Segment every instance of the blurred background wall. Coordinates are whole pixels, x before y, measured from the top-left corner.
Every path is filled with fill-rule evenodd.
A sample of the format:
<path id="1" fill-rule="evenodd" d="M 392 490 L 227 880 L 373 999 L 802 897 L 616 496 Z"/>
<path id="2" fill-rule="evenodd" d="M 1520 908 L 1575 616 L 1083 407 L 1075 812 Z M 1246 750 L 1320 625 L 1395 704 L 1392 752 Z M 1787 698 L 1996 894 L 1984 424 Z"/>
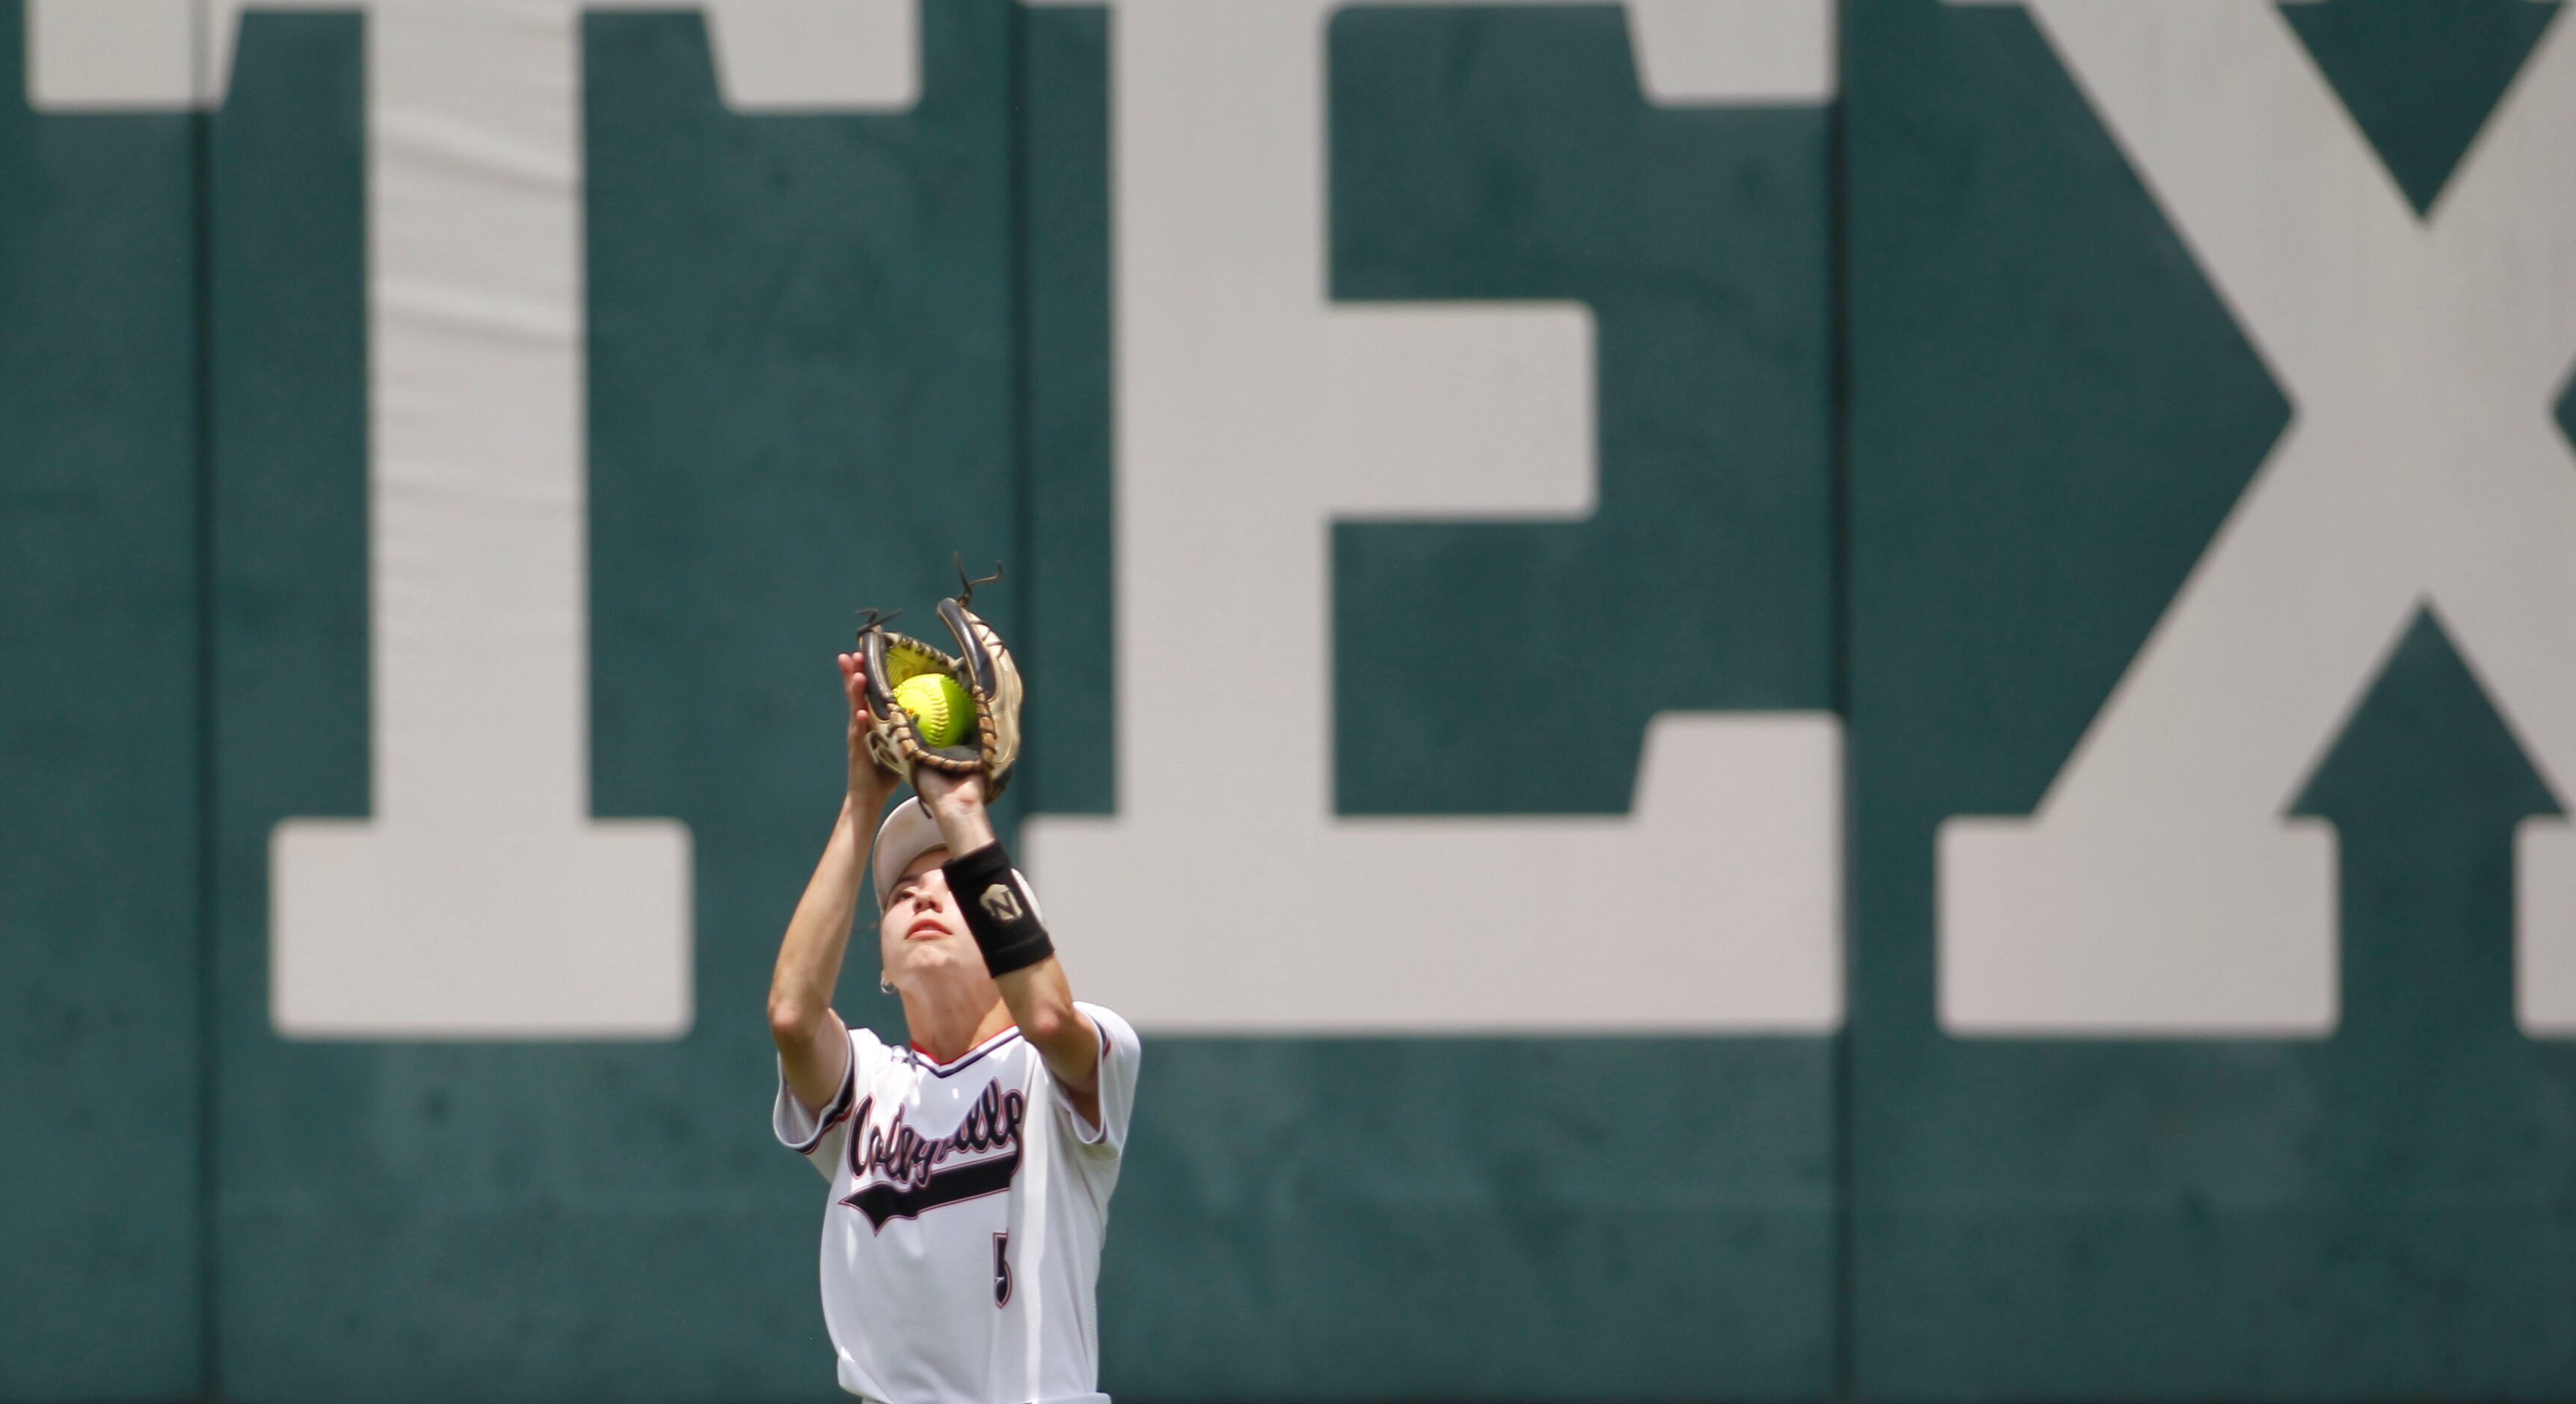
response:
<path id="1" fill-rule="evenodd" d="M 2533 0 L 1632 0 L 1626 5 L 1331 5 L 1322 0 L 726 0 L 704 7 L 469 0 L 0 0 L 0 306 L 0 1400 L 760 1400 L 834 1397 L 815 1289 L 816 1184 L 769 1136 L 768 963 L 837 804 L 842 720 L 828 660 L 866 604 L 927 618 L 961 551 L 1031 679 L 1029 758 L 1007 804 L 1079 989 L 1145 1026 L 1146 1073 L 1100 1292 L 1104 1388 L 1135 1399 L 2237 1398 L 2566 1397 L 2576 1386 L 2576 851 L 2561 810 L 2576 751 L 2576 38 Z M 899 1037 L 861 935 L 841 1009 Z"/>

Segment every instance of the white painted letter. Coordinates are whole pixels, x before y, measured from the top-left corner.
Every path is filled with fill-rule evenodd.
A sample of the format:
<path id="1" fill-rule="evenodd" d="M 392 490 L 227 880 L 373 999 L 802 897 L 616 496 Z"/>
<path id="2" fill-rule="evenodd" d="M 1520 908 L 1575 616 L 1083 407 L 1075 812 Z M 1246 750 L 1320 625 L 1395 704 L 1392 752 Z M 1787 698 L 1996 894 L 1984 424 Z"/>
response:
<path id="1" fill-rule="evenodd" d="M 369 230 L 371 818 L 286 820 L 271 843 L 272 1019 L 287 1036 L 444 1038 L 675 1037 L 691 1025 L 693 994 L 690 835 L 674 820 L 590 818 L 583 212 L 578 0 L 289 0 L 288 8 L 361 9 L 367 14 L 367 222 Z M 900 110 L 918 95 L 917 8 L 910 0 L 717 0 L 714 30 L 721 88 L 737 104 L 764 110 Z M 32 0 L 29 87 L 37 102 L 76 109 L 207 104 L 226 90 L 241 2 Z M 816 29 L 811 48 L 793 43 L 798 24 Z"/>
<path id="2" fill-rule="evenodd" d="M 1337 818 L 1330 793 L 1329 524 L 1337 518 L 1399 516 L 1579 519 L 1593 508 L 1596 480 L 1590 312 L 1579 304 L 1332 306 L 1324 293 L 1324 0 L 1120 0 L 1114 18 L 1118 816 L 1032 818 L 1026 847 L 1053 924 L 1079 948 L 1083 983 L 1143 1025 L 1210 1032 L 1824 1031 L 1840 1023 L 1839 727 L 1829 714 L 1666 714 L 1651 724 L 1634 815 L 1615 817 Z M 1226 744 L 1176 744 L 1165 728 L 1218 724 Z M 1676 60 L 1675 73 L 1723 71 Z"/>
<path id="3" fill-rule="evenodd" d="M 1966 1034 L 2323 1035 L 2336 1021 L 2336 849 L 2329 825 L 2283 815 L 2418 608 L 2432 604 L 2545 779 L 2576 777 L 2576 463 L 2550 417 L 2576 338 L 2576 44 L 2564 23 L 2548 30 L 2438 202 L 2420 223 L 2279 13 L 2263 0 L 2033 0 L 2031 11 L 2295 407 L 2296 416 L 2032 816 L 1952 818 L 1939 835 L 1940 1010 L 1946 1028 Z M 2576 838 L 2562 819 L 2529 820 L 2520 834 L 2519 1008 L 2526 1030 L 2576 1032 Z"/>

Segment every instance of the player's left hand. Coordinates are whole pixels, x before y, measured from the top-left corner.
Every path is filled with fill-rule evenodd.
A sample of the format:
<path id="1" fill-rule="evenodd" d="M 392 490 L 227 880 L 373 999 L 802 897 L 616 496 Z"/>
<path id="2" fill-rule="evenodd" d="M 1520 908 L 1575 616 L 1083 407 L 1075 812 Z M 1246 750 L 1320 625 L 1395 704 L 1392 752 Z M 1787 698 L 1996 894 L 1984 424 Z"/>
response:
<path id="1" fill-rule="evenodd" d="M 988 779 L 982 772 L 953 775 L 924 766 L 915 766 L 914 784 L 925 805 L 935 816 L 980 812 L 987 803 Z"/>
<path id="2" fill-rule="evenodd" d="M 923 764 L 913 768 L 913 781 L 921 800 L 938 826 L 952 858 L 970 854 L 999 841 L 985 808 L 990 782 L 981 771 L 949 776 Z"/>

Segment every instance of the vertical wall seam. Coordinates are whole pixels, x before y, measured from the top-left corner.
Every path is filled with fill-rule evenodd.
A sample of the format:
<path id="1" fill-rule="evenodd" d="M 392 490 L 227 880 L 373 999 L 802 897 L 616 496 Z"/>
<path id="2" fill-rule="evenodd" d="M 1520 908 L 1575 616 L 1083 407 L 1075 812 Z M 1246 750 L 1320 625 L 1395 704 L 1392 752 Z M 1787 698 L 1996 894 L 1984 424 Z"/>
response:
<path id="1" fill-rule="evenodd" d="M 217 619 L 214 340 L 213 171 L 215 106 L 211 98 L 193 106 L 189 115 L 194 476 L 193 533 L 195 732 L 195 835 L 197 943 L 196 1230 L 198 1281 L 198 1398 L 211 1401 L 221 1398 L 220 1237 L 218 1222 L 220 987 L 218 976 L 218 756 L 216 640 Z M 202 84 L 211 70 L 209 5 L 201 0 L 191 8 L 191 81 Z"/>
<path id="2" fill-rule="evenodd" d="M 1850 3 L 1840 0 L 1834 5 L 1833 96 L 1825 107 L 1827 277 L 1829 706 L 1841 720 L 1838 884 L 1843 1018 L 1830 1043 L 1834 1204 L 1832 1318 L 1832 1394 L 1841 1401 L 1858 1398 L 1856 1362 L 1856 1235 L 1853 1044 L 1859 951 L 1854 932 L 1857 892 L 1854 877 L 1854 769 L 1851 763 L 1852 712 L 1851 383 L 1848 200 L 1848 123 Z"/>
<path id="3" fill-rule="evenodd" d="M 1045 640 L 1034 626 L 1036 541 L 1033 361 L 1031 341 L 1034 272 L 1030 261 L 1028 163 L 1030 108 L 1027 51 L 1028 14 L 1022 0 L 1005 0 L 1005 199 L 1008 273 L 1010 446 L 1012 499 L 1009 549 L 1018 558 L 1007 581 L 1019 635 L 1016 645 L 1024 677 L 1041 678 Z M 1041 769 L 1023 766 L 1019 814 L 1039 813 L 1046 799 Z"/>

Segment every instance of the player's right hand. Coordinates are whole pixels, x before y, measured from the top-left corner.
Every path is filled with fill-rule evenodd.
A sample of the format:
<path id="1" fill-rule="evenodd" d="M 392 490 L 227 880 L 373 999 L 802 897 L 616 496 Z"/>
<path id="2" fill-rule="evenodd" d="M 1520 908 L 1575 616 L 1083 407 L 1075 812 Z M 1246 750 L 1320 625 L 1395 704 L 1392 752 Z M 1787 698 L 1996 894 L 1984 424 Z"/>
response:
<path id="1" fill-rule="evenodd" d="M 855 800 L 872 801 L 878 806 L 901 784 L 900 778 L 877 761 L 866 742 L 875 721 L 867 704 L 864 659 L 857 653 L 841 653 L 837 657 L 849 710 L 848 743 L 848 791 Z"/>

